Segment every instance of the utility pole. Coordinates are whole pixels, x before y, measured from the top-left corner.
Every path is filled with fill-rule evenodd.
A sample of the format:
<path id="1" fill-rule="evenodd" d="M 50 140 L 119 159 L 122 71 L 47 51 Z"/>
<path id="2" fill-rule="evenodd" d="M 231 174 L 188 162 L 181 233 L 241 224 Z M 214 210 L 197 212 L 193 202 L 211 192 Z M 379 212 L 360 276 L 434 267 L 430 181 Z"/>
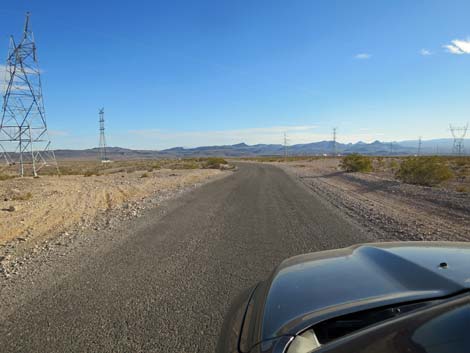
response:
<path id="1" fill-rule="evenodd" d="M 335 128 L 337 127 L 333 128 L 333 156 L 336 156 L 337 154 L 337 146 L 336 142 L 337 138 L 337 128 Z"/>
<path id="2" fill-rule="evenodd" d="M 284 158 L 286 162 L 287 160 L 288 153 L 287 146 L 288 141 L 287 139 L 287 135 L 285 131 L 284 133 Z"/>
<path id="3" fill-rule="evenodd" d="M 421 154 L 422 141 L 422 137 L 420 135 L 418 142 L 418 151 L 417 155 L 420 156 Z"/>
<path id="4" fill-rule="evenodd" d="M 102 163 L 106 163 L 110 161 L 108 160 L 107 155 L 107 149 L 105 136 L 104 115 L 104 108 L 99 109 L 100 138 L 99 143 L 100 154 L 100 158 Z"/>
<path id="5" fill-rule="evenodd" d="M 454 140 L 453 141 L 453 153 L 458 155 L 461 156 L 464 152 L 464 141 L 466 134 L 467 133 L 469 124 L 467 123 L 465 126 L 461 127 L 456 127 L 452 125 L 450 125 L 450 130 Z"/>
<path id="6" fill-rule="evenodd" d="M 54 151 L 50 149 L 50 141 L 47 128 L 41 81 L 41 72 L 39 68 L 37 56 L 37 49 L 30 23 L 30 13 L 27 12 L 22 36 L 17 45 L 12 35 L 10 39 L 9 50 L 5 70 L 5 91 L 3 97 L 3 106 L 0 115 L 0 153 L 2 153 L 7 165 L 19 165 L 19 175 L 24 176 L 27 172 L 37 177 L 40 169 L 51 164 L 59 171 Z"/>
<path id="7" fill-rule="evenodd" d="M 393 155 L 393 142 L 394 141 L 390 142 L 390 155 Z"/>

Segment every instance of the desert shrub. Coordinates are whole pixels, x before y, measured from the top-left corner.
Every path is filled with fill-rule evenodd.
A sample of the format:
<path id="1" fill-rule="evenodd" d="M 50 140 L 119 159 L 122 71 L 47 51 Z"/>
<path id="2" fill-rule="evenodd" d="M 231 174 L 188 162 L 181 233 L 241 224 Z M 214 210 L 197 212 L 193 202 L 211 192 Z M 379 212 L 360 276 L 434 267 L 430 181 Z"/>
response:
<path id="1" fill-rule="evenodd" d="M 341 168 L 347 172 L 370 172 L 372 169 L 372 158 L 355 153 L 346 156 L 342 158 L 340 165 Z"/>
<path id="2" fill-rule="evenodd" d="M 206 159 L 204 163 L 204 168 L 213 169 L 219 169 L 222 164 L 227 164 L 227 162 L 225 159 L 217 157 L 211 157 Z"/>
<path id="3" fill-rule="evenodd" d="M 396 177 L 406 183 L 419 185 L 430 186 L 438 185 L 440 183 L 451 178 L 453 174 L 449 167 L 445 164 L 437 157 L 413 157 L 403 160 L 396 174 Z"/>
<path id="4" fill-rule="evenodd" d="M 149 177 L 149 174 L 148 173 L 144 173 L 139 177 L 141 178 L 145 178 Z"/>

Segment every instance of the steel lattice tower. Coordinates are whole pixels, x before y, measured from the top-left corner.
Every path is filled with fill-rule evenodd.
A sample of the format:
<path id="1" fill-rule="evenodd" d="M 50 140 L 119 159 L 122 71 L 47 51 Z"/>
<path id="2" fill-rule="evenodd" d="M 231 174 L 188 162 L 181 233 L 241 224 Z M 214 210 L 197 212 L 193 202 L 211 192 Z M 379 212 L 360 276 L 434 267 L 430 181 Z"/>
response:
<path id="1" fill-rule="evenodd" d="M 17 45 L 12 35 L 11 37 L 5 71 L 3 102 L 0 124 L 0 151 L 3 155 L 7 165 L 19 165 L 19 172 L 21 176 L 31 173 L 35 176 L 42 167 L 51 164 L 58 168 L 54 153 L 50 148 L 50 140 L 48 135 L 41 83 L 41 74 L 38 63 L 35 41 L 30 25 L 30 14 L 27 13 L 22 37 Z"/>
<path id="2" fill-rule="evenodd" d="M 337 128 L 333 128 L 333 156 L 336 156 L 337 154 Z"/>
<path id="3" fill-rule="evenodd" d="M 104 115 L 104 108 L 99 109 L 99 114 L 100 134 L 99 146 L 100 152 L 100 158 L 102 163 L 105 163 L 109 161 L 107 157 L 106 142 L 105 136 Z"/>
<path id="4" fill-rule="evenodd" d="M 464 152 L 464 141 L 466 134 L 468 130 L 468 123 L 463 127 L 457 127 L 450 125 L 450 129 L 454 140 L 453 143 L 453 153 L 459 155 L 459 156 L 463 154 Z"/>

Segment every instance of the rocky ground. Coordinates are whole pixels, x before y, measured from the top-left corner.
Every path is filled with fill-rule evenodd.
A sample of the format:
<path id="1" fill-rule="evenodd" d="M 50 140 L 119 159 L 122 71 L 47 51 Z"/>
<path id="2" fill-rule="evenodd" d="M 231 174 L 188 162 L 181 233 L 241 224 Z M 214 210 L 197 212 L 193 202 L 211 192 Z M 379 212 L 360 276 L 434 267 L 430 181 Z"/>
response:
<path id="1" fill-rule="evenodd" d="M 208 181 L 231 173 L 212 169 L 200 169 L 178 170 L 161 169 L 150 172 L 119 173 L 87 177 L 72 175 L 59 177 L 47 176 L 36 179 L 31 178 L 15 179 L 0 181 L 0 277 L 9 278 L 18 274 L 38 258 L 47 259 L 49 255 L 64 255 L 76 245 L 85 242 L 108 231 L 119 229 L 123 222 L 140 217 L 144 210 L 157 207 L 165 201 L 176 197 Z"/>
<path id="2" fill-rule="evenodd" d="M 460 192 L 438 187 L 425 187 L 405 184 L 386 176 L 374 173 L 344 173 L 339 168 L 339 159 L 319 159 L 315 161 L 279 163 L 286 171 L 293 174 L 316 193 L 383 240 L 437 240 L 470 241 L 470 192 Z"/>

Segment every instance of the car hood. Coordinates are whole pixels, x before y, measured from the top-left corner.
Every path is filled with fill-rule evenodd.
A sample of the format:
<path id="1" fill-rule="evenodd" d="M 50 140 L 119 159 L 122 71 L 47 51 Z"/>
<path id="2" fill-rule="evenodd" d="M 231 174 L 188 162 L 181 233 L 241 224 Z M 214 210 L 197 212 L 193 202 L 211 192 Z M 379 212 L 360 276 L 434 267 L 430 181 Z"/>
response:
<path id="1" fill-rule="evenodd" d="M 470 245 L 465 243 L 435 242 L 407 242 L 403 243 L 385 243 L 360 245 L 338 250 L 320 252 L 294 257 L 283 262 L 273 273 L 263 287 L 263 306 L 258 314 L 262 325 L 258 342 L 272 339 L 276 337 L 294 335 L 309 326 L 329 318 L 357 311 L 391 304 L 449 296 L 470 289 Z"/>

